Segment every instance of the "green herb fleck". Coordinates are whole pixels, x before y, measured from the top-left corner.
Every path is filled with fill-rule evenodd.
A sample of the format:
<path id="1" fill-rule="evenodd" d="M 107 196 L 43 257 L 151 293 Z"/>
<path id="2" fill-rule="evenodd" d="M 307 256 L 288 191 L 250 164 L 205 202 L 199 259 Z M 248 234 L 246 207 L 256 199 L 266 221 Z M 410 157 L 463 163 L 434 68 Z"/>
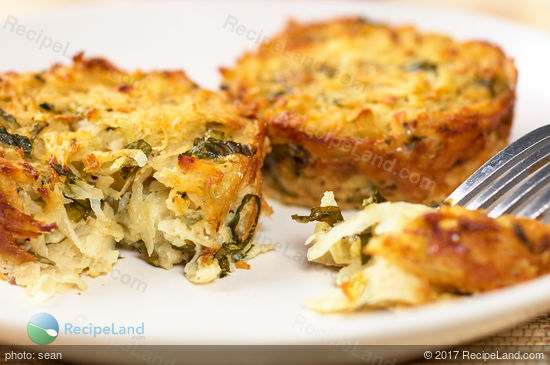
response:
<path id="1" fill-rule="evenodd" d="M 438 208 L 442 206 L 451 206 L 451 203 L 447 200 L 437 201 L 433 200 L 426 204 L 433 208 Z"/>
<path id="2" fill-rule="evenodd" d="M 48 258 L 33 252 L 28 252 L 36 258 L 39 263 L 47 264 L 53 266 L 55 266 L 56 265 L 54 261 L 53 261 Z"/>
<path id="3" fill-rule="evenodd" d="M 49 123 L 45 122 L 43 123 L 38 123 L 34 124 L 32 129 L 31 132 L 32 139 L 35 140 L 42 130 L 48 126 L 49 126 Z"/>
<path id="4" fill-rule="evenodd" d="M 91 211 L 88 200 L 76 201 L 77 200 L 65 205 L 65 206 L 69 219 L 75 223 L 79 223 L 82 219 L 86 219 L 90 215 Z"/>
<path id="5" fill-rule="evenodd" d="M 43 102 L 39 104 L 39 107 L 44 110 L 49 111 L 55 111 L 55 106 L 46 102 Z"/>
<path id="6" fill-rule="evenodd" d="M 422 71 L 427 71 L 436 72 L 438 67 L 437 64 L 427 61 L 423 60 L 425 61 L 416 62 L 407 66 L 404 67 L 405 70 L 409 72 Z"/>
<path id="7" fill-rule="evenodd" d="M 234 216 L 228 224 L 229 227 L 232 233 L 233 242 L 224 243 L 214 255 L 217 260 L 222 270 L 221 277 L 225 277 L 230 270 L 230 264 L 229 257 L 231 257 L 233 261 L 239 261 L 246 257 L 247 252 L 253 247 L 249 244 L 253 237 L 256 229 L 261 211 L 261 200 L 257 195 L 251 194 L 247 194 L 243 199 Z M 244 208 L 252 199 L 256 205 L 256 214 L 254 222 L 252 226 L 247 234 L 246 238 L 240 237 L 237 232 L 237 227 L 239 223 L 241 213 Z"/>
<path id="8" fill-rule="evenodd" d="M 33 77 L 38 81 L 42 83 L 46 83 L 46 81 L 42 75 L 40 74 L 34 74 Z"/>
<path id="9" fill-rule="evenodd" d="M 73 184 L 77 181 L 82 180 L 81 178 L 77 176 L 69 169 L 60 165 L 60 164 L 51 162 L 50 165 L 57 173 L 59 175 L 65 176 L 67 178 L 67 182 L 71 184 Z"/>
<path id="10" fill-rule="evenodd" d="M 489 93 L 490 93 L 491 97 L 495 97 L 497 93 L 496 89 L 497 79 L 494 77 L 487 79 L 478 79 L 474 82 L 488 89 Z"/>
<path id="11" fill-rule="evenodd" d="M 7 131 L 5 127 L 0 127 L 0 143 L 8 144 L 22 149 L 26 155 L 30 155 L 32 151 L 32 144 L 28 137 L 16 134 L 11 134 Z"/>
<path id="12" fill-rule="evenodd" d="M 227 224 L 231 230 L 233 239 L 238 245 L 246 246 L 250 241 L 253 237 L 256 229 L 261 211 L 261 200 L 258 195 L 251 194 L 247 194 L 242 200 L 240 205 L 231 221 Z M 256 205 L 256 214 L 254 222 L 252 226 L 249 231 L 245 240 L 238 236 L 236 229 L 240 220 L 240 215 L 245 206 L 252 200 L 253 199 Z"/>
<path id="13" fill-rule="evenodd" d="M 138 140 L 128 144 L 123 148 L 130 149 L 139 149 L 148 157 L 151 155 L 153 150 L 151 145 L 143 139 Z M 123 166 L 120 170 L 120 175 L 125 181 L 127 178 L 138 170 L 138 166 Z"/>
<path id="14" fill-rule="evenodd" d="M 125 166 L 126 167 L 121 167 L 120 172 L 121 177 L 125 180 L 131 175 L 135 172 L 137 171 L 137 167 L 133 167 Z"/>
<path id="15" fill-rule="evenodd" d="M 151 155 L 152 151 L 152 146 L 144 140 L 143 139 L 139 139 L 139 140 L 132 142 L 125 146 L 125 149 L 137 149 L 142 150 L 143 153 L 148 157 Z"/>
<path id="16" fill-rule="evenodd" d="M 316 221 L 328 223 L 330 226 L 334 226 L 337 223 L 343 221 L 343 217 L 339 207 L 335 206 L 328 206 L 324 207 L 315 207 L 310 209 L 310 215 L 306 216 L 301 216 L 296 214 L 292 215 L 292 219 L 300 223 L 306 223 Z"/>
<path id="17" fill-rule="evenodd" d="M 364 208 L 374 203 L 379 203 L 386 202 L 387 200 L 380 192 L 378 188 L 375 187 L 373 191 L 369 197 L 363 200 L 362 204 L 363 208 Z"/>
<path id="18" fill-rule="evenodd" d="M 196 252 L 195 245 L 193 242 L 190 241 L 184 245 L 180 247 L 174 247 L 179 250 L 183 253 L 185 262 L 188 262 L 193 258 Z"/>
<path id="19" fill-rule="evenodd" d="M 268 95 L 267 97 L 269 101 L 273 101 L 277 98 L 285 95 L 289 91 L 285 90 L 281 90 L 274 92 Z"/>
<path id="20" fill-rule="evenodd" d="M 358 235 L 361 241 L 361 261 L 362 265 L 364 265 L 370 260 L 371 256 L 365 253 L 365 249 L 370 240 L 373 236 L 374 234 L 374 230 L 376 225 L 372 225 L 367 228 L 362 232 Z"/>
<path id="21" fill-rule="evenodd" d="M 248 157 L 254 156 L 249 147 L 245 145 L 244 146 L 236 142 L 228 140 L 222 140 L 223 132 L 211 129 L 206 132 L 204 137 L 195 139 L 193 148 L 182 154 L 186 156 L 193 156 L 202 159 L 212 159 L 224 157 L 233 154 L 241 154 Z"/>

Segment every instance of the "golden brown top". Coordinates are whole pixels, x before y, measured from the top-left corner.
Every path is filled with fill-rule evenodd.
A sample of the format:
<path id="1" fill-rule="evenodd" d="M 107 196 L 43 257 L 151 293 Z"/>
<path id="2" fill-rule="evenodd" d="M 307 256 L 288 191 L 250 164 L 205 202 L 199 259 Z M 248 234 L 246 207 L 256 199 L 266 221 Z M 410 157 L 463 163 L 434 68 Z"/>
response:
<path id="1" fill-rule="evenodd" d="M 513 62 L 497 47 L 485 42 L 459 42 L 442 35 L 418 32 L 414 27 L 391 27 L 357 18 L 347 18 L 326 22 L 303 24 L 291 22 L 283 32 L 261 45 L 258 51 L 244 55 L 233 69 L 223 69 L 224 83 L 222 87 L 254 110 L 259 110 L 259 116 L 274 124 L 291 125 L 310 135 L 319 136 L 327 134 L 357 138 L 379 138 L 406 134 L 409 123 L 434 124 L 455 114 L 493 113 L 498 103 L 505 99 L 513 98 L 517 74 Z"/>

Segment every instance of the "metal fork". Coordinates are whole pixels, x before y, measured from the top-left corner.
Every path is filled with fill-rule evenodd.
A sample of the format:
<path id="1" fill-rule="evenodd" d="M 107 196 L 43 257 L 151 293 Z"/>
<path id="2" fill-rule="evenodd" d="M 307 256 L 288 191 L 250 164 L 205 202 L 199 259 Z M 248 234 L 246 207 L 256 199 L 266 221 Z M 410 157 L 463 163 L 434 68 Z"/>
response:
<path id="1" fill-rule="evenodd" d="M 498 153 L 475 172 L 448 197 L 451 203 L 471 209 L 487 209 L 490 217 L 497 217 L 503 214 L 510 214 L 543 220 L 550 223 L 550 214 L 544 214 L 550 209 L 550 125 L 546 125 L 535 130 L 520 138 Z"/>

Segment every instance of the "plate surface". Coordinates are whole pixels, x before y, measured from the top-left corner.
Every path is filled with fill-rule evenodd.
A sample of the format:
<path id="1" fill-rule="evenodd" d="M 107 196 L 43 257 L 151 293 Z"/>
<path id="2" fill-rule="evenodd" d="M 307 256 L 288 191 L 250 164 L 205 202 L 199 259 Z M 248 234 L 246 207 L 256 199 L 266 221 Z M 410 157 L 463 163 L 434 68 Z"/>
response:
<path id="1" fill-rule="evenodd" d="M 111 274 L 88 280 L 89 289 L 81 293 L 74 291 L 41 303 L 26 297 L 22 288 L 1 283 L 0 343 L 32 344 L 26 333 L 27 322 L 35 313 L 46 312 L 55 316 L 63 328 L 63 323 L 106 325 L 134 325 L 144 323 L 144 338 L 113 336 L 59 335 L 54 344 L 399 344 L 446 345 L 468 341 L 518 323 L 550 308 L 550 276 L 514 287 L 471 298 L 395 312 L 378 311 L 344 315 L 321 315 L 305 310 L 301 305 L 302 299 L 318 296 L 332 289 L 334 272 L 316 265 L 306 264 L 304 240 L 313 231 L 313 225 L 304 226 L 292 222 L 290 215 L 304 210 L 272 203 L 275 212 L 271 219 L 263 217 L 256 243 L 279 243 L 277 251 L 265 254 L 251 261 L 251 271 L 239 270 L 226 278 L 204 286 L 191 285 L 184 277 L 181 265 L 170 271 L 157 269 L 138 259 L 133 253 L 125 252 Z M 527 27 L 496 18 L 444 8 L 405 5 L 388 2 L 290 2 L 196 2 L 114 3 L 67 7 L 32 15 L 8 14 L 0 26 L 0 42 L 3 50 L 0 60 L 0 70 L 44 69 L 54 62 L 69 62 L 69 57 L 82 49 L 87 54 L 105 56 L 123 68 L 182 68 L 201 85 L 216 89 L 219 79 L 217 67 L 231 65 L 241 52 L 255 48 L 259 38 L 280 30 L 288 16 L 303 20 L 326 19 L 338 15 L 361 15 L 383 21 L 414 24 L 424 30 L 445 32 L 460 39 L 485 39 L 501 45 L 516 61 L 520 76 L 513 138 L 550 121 L 550 70 L 550 35 Z M 62 50 L 43 46 L 11 31 L 5 24 L 9 19 L 62 43 Z M 247 32 L 237 31 L 237 25 L 243 25 Z"/>

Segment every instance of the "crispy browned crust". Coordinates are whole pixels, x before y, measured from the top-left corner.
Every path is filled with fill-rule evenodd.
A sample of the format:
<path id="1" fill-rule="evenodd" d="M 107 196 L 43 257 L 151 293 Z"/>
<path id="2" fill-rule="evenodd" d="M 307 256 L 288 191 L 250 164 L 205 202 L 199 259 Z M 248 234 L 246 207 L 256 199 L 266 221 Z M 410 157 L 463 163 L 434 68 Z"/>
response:
<path id="1" fill-rule="evenodd" d="M 10 161 L 0 156 L 0 257 L 13 264 L 18 264 L 27 261 L 32 261 L 36 258 L 19 247 L 16 240 L 21 240 L 36 237 L 43 232 L 48 232 L 56 228 L 56 224 L 42 224 L 23 212 L 23 208 L 17 193 L 17 183 L 32 183 L 38 176 L 38 172 L 28 163 L 24 161 Z"/>
<path id="2" fill-rule="evenodd" d="M 550 226 L 535 220 L 504 216 L 496 219 L 488 218 L 485 211 L 472 211 L 459 207 L 442 207 L 439 211 L 423 215 L 410 222 L 400 234 L 391 234 L 381 237 L 381 241 L 371 247 L 367 246 L 366 251 L 371 254 L 383 256 L 436 286 L 464 293 L 475 293 L 516 284 L 550 272 Z"/>
<path id="3" fill-rule="evenodd" d="M 284 120 L 273 121 L 268 128 L 274 150 L 289 143 L 301 146 L 309 156 L 307 166 L 301 170 L 297 170 L 295 161 L 291 156 L 280 160 L 274 160 L 274 155 L 268 155 L 265 170 L 266 181 L 264 189 L 267 195 L 289 204 L 314 206 L 324 191 L 332 190 L 343 208 L 357 208 L 375 187 L 389 200 L 427 203 L 444 200 L 459 184 L 491 157 L 507 145 L 513 117 L 514 97 L 506 97 L 499 102 L 492 114 L 486 115 L 465 112 L 450 116 L 444 116 L 438 121 L 442 126 L 435 128 L 429 127 L 417 127 L 414 132 L 428 137 L 417 142 L 413 150 L 409 151 L 392 147 L 406 144 L 407 135 L 380 141 L 365 139 L 358 141 L 348 138 L 340 138 L 331 136 L 313 137 L 293 128 L 291 122 Z M 434 119 L 426 115 L 416 123 L 420 126 L 425 121 Z"/>
<path id="4" fill-rule="evenodd" d="M 328 39 L 351 39 L 363 27 L 382 27 L 392 35 L 393 47 L 401 47 L 399 37 L 411 31 L 410 27 L 394 28 L 369 24 L 354 18 L 346 18 L 308 24 L 291 22 L 283 32 L 262 45 L 256 52 L 243 55 L 234 69 L 222 69 L 225 90 L 241 104 L 246 112 L 264 119 L 268 124 L 268 133 L 274 153 L 268 154 L 264 169 L 266 177 L 265 190 L 267 194 L 286 203 L 309 206 L 315 205 L 325 190 L 332 190 L 344 208 L 356 207 L 377 187 L 389 200 L 419 202 L 440 201 L 483 163 L 507 144 L 514 111 L 517 72 L 512 62 L 497 46 L 484 42 L 455 43 L 441 52 L 454 52 L 453 47 L 471 46 L 482 47 L 498 59 L 491 70 L 475 62 L 477 55 L 472 55 L 472 68 L 485 77 L 502 77 L 503 87 L 497 94 L 474 105 L 467 105 L 458 110 L 428 110 L 405 118 L 403 111 L 397 109 L 392 116 L 392 132 L 384 131 L 372 123 L 372 111 L 365 106 L 353 122 L 366 121 L 369 132 L 362 137 L 344 131 L 351 126 L 348 121 L 334 121 L 333 127 L 318 127 L 308 120 L 311 116 L 308 95 L 278 95 L 274 98 L 262 93 L 263 81 L 285 70 L 270 69 L 269 61 L 307 55 Z M 310 74 L 295 74 L 292 80 L 285 79 L 289 88 L 302 87 L 312 82 Z M 298 157 L 285 153 L 289 145 L 302 149 Z M 433 89 L 429 96 L 438 101 L 440 90 Z M 278 41 L 284 46 L 284 52 L 274 49 Z M 390 104 L 395 101 L 389 96 L 381 104 Z M 247 68 L 252 64 L 255 68 L 248 73 Z M 414 33 L 419 39 L 425 36 L 420 33 Z"/>
<path id="5" fill-rule="evenodd" d="M 49 232 L 57 228 L 56 223 L 48 224 L 43 224 L 35 220 L 28 215 L 16 209 L 7 202 L 3 194 L 0 191 L 0 256 L 5 260 L 13 264 L 19 264 L 28 261 L 36 260 L 36 258 L 18 246 L 16 240 L 21 239 L 25 239 L 38 237 L 43 232 Z"/>

